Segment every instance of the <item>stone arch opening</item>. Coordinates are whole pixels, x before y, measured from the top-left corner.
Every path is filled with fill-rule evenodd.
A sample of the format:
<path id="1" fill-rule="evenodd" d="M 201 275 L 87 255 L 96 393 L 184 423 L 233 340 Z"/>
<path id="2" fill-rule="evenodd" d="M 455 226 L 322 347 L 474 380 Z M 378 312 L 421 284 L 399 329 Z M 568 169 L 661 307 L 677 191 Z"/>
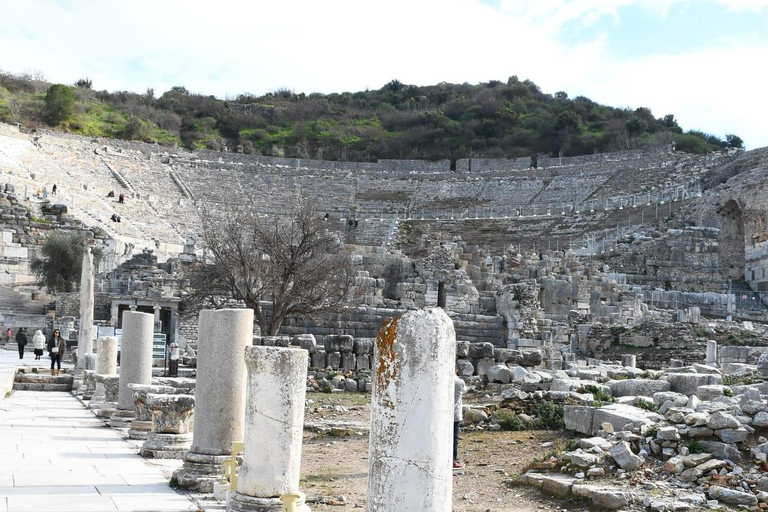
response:
<path id="1" fill-rule="evenodd" d="M 719 240 L 719 251 L 720 263 L 727 278 L 735 280 L 743 280 L 745 276 L 745 231 L 742 211 L 736 200 L 731 199 L 717 210 L 721 221 Z"/>

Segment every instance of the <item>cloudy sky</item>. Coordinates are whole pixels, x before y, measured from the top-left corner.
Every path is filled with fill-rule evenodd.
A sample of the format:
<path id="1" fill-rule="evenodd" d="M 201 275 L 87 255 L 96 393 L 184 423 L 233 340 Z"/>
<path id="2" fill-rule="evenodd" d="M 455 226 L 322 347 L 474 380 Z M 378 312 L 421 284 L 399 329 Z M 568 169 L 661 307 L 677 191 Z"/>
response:
<path id="1" fill-rule="evenodd" d="M 285 87 L 298 92 L 338 92 L 380 88 L 393 78 L 411 84 L 505 81 L 511 75 L 533 80 L 546 92 L 566 91 L 571 97 L 582 95 L 612 107 L 650 107 L 657 118 L 672 112 L 685 129 L 698 129 L 723 137 L 727 133 L 737 133 L 750 148 L 768 146 L 768 131 L 760 120 L 768 119 L 768 0 L 388 0 L 382 3 L 359 0 L 196 1 L 156 0 L 0 0 L 0 69 L 13 72 L 39 70 L 52 82 L 72 83 L 80 77 L 91 77 L 96 89 L 144 91 L 151 86 L 157 95 L 175 85 L 223 98 L 245 92 L 259 94 Z"/>

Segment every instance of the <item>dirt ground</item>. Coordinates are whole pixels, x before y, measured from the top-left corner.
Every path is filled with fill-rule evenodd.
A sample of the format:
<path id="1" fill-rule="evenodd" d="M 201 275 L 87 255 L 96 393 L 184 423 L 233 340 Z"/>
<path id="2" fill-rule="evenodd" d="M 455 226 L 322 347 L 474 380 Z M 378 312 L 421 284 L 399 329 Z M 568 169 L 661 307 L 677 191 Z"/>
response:
<path id="1" fill-rule="evenodd" d="M 584 503 L 555 500 L 534 489 L 509 485 L 508 481 L 536 459 L 543 460 L 554 447 L 541 444 L 551 442 L 561 446 L 568 440 L 563 432 L 541 431 L 505 432 L 462 431 L 458 454 L 466 466 L 464 470 L 454 472 L 454 512 L 484 512 L 557 510 L 579 511 L 588 510 Z M 305 432 L 303 451 L 301 488 L 305 493 L 313 511 L 359 511 L 365 509 L 368 462 L 368 430 L 352 428 L 340 435 Z M 370 421 L 370 395 L 350 393 L 332 395 L 312 392 L 306 397 L 313 402 L 306 414 L 306 422 L 318 424 L 346 421 L 368 426 Z"/>

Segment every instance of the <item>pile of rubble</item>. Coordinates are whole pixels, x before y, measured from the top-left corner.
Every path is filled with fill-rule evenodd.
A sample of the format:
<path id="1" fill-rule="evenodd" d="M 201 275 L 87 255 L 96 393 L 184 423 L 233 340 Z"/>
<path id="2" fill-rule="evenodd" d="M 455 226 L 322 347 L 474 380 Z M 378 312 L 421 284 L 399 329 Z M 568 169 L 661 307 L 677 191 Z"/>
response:
<path id="1" fill-rule="evenodd" d="M 565 401 L 564 420 L 566 428 L 588 437 L 570 442 L 566 450 L 521 475 L 515 482 L 535 486 L 552 495 L 584 497 L 601 507 L 613 509 L 642 505 L 655 511 L 712 508 L 729 505 L 768 509 L 768 440 L 760 432 L 768 427 L 768 382 L 763 376 L 764 367 L 738 365 L 739 376 L 723 375 L 714 363 L 671 368 L 658 372 L 645 372 L 635 368 L 609 364 L 590 366 L 573 365 L 568 371 L 555 371 L 548 390 L 539 390 L 527 394 L 521 389 L 506 389 L 507 401 L 519 411 L 521 401 L 537 397 Z"/>

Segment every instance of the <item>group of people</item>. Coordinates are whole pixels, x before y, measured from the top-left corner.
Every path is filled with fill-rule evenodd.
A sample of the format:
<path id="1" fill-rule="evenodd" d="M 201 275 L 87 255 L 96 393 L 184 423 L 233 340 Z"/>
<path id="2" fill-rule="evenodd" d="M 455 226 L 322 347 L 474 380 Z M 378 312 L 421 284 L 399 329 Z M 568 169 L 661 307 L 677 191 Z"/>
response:
<path id="1" fill-rule="evenodd" d="M 61 359 L 67 348 L 66 341 L 61 337 L 61 333 L 59 329 L 55 329 L 52 334 L 47 340 L 41 330 L 37 330 L 32 338 L 32 344 L 35 357 L 35 360 L 40 360 L 44 353 L 46 349 L 51 359 L 51 369 L 53 375 L 59 375 L 61 368 Z M 21 326 L 16 333 L 15 338 L 18 348 L 19 354 L 19 358 L 23 359 L 26 346 L 29 342 L 25 328 Z M 12 329 L 8 328 L 6 332 L 6 340 L 9 342 L 13 335 Z"/>
<path id="2" fill-rule="evenodd" d="M 124 204 L 125 200 L 125 196 L 122 192 L 118 197 L 118 203 L 120 204 Z M 113 198 L 115 197 L 115 193 L 112 189 L 107 195 L 108 198 Z"/>
<path id="3" fill-rule="evenodd" d="M 111 217 L 110 218 L 111 221 L 114 222 L 120 223 L 121 221 L 121 216 L 113 213 Z"/>

